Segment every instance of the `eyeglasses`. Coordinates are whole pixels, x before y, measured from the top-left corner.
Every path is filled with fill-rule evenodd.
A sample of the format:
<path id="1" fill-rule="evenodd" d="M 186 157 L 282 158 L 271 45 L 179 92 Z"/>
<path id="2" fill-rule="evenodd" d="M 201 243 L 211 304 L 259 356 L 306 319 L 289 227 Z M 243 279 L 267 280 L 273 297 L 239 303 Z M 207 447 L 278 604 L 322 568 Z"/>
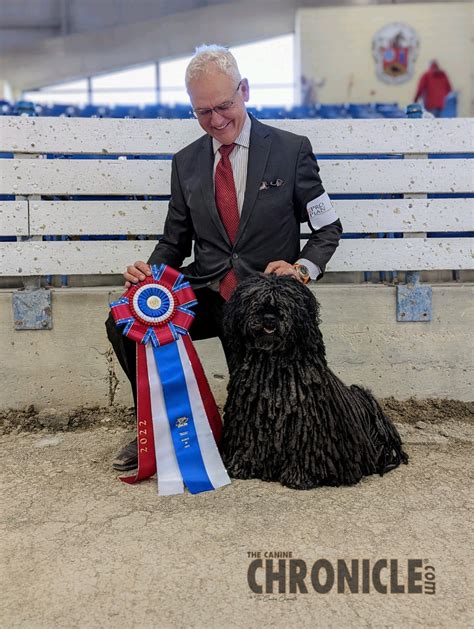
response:
<path id="1" fill-rule="evenodd" d="M 192 110 L 193 115 L 197 118 L 201 118 L 210 117 L 213 111 L 220 114 L 228 110 L 233 107 L 235 100 L 228 100 L 215 107 L 211 108 L 198 108 Z M 242 82 L 242 79 L 238 85 L 231 98 L 233 98 L 237 92 L 238 92 Z"/>

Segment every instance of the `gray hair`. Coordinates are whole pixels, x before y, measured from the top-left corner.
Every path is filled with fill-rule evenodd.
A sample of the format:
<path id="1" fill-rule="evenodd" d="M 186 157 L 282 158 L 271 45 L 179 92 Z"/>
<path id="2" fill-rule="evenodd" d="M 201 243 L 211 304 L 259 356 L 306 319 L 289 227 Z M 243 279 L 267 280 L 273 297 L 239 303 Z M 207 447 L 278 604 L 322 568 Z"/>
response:
<path id="1" fill-rule="evenodd" d="M 225 47 L 213 44 L 214 45 L 202 45 L 197 47 L 194 55 L 186 68 L 185 83 L 187 88 L 191 81 L 203 75 L 211 72 L 217 70 L 235 79 L 237 82 L 241 80 L 241 76 L 235 58 L 229 50 Z"/>

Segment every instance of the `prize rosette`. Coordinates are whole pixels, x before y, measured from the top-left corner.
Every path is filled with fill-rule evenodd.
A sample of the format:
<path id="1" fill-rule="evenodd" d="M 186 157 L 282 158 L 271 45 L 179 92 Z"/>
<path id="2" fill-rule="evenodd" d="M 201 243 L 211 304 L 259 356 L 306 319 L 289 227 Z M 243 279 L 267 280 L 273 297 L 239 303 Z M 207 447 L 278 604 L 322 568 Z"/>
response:
<path id="1" fill-rule="evenodd" d="M 217 447 L 222 431 L 222 420 L 199 359 L 188 332 L 194 317 L 192 307 L 197 304 L 193 290 L 182 274 L 163 264 L 151 266 L 152 275 L 132 286 L 116 301 L 109 305 L 117 326 L 123 327 L 123 334 L 137 343 L 137 421 L 138 469 L 135 476 L 119 477 L 125 483 L 135 483 L 157 473 L 158 493 L 164 495 L 183 493 L 185 484 L 192 494 L 214 489 L 230 483 Z"/>

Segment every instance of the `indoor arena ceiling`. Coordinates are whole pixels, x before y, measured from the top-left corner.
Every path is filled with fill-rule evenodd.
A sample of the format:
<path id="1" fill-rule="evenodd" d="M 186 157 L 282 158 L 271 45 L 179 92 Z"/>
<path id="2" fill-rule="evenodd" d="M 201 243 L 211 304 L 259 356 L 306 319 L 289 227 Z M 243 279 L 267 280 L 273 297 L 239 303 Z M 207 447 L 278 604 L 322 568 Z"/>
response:
<path id="1" fill-rule="evenodd" d="M 401 4 L 410 0 L 242 0 L 0 0 L 0 79 L 7 82 L 18 92 L 138 65 L 191 54 L 197 45 L 213 42 L 229 46 L 234 46 L 286 34 L 294 31 L 295 11 L 300 8 L 342 5 Z"/>
<path id="2" fill-rule="evenodd" d="M 0 0 L 0 49 L 4 50 L 13 47 L 29 46 L 35 40 L 99 30 L 142 21 L 155 20 L 188 11 L 226 5 L 238 4 L 238 0 L 74 0 Z M 285 9 L 292 10 L 302 7 L 347 5 L 394 4 L 413 1 L 414 0 L 285 0 Z M 280 9 L 281 3 L 274 0 L 254 0 L 254 8 L 263 7 L 270 13 L 276 8 Z"/>

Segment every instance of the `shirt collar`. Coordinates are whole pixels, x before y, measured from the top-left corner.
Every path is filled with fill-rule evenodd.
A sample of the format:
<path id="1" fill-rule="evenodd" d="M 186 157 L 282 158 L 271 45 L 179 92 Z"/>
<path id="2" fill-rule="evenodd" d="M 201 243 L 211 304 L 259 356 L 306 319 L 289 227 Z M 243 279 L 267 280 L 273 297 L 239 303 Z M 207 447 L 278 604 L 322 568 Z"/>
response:
<path id="1" fill-rule="evenodd" d="M 248 148 L 250 143 L 251 120 L 247 112 L 243 127 L 239 135 L 235 140 L 235 144 Z M 223 144 L 213 137 L 213 151 L 215 156 L 216 153 Z"/>

